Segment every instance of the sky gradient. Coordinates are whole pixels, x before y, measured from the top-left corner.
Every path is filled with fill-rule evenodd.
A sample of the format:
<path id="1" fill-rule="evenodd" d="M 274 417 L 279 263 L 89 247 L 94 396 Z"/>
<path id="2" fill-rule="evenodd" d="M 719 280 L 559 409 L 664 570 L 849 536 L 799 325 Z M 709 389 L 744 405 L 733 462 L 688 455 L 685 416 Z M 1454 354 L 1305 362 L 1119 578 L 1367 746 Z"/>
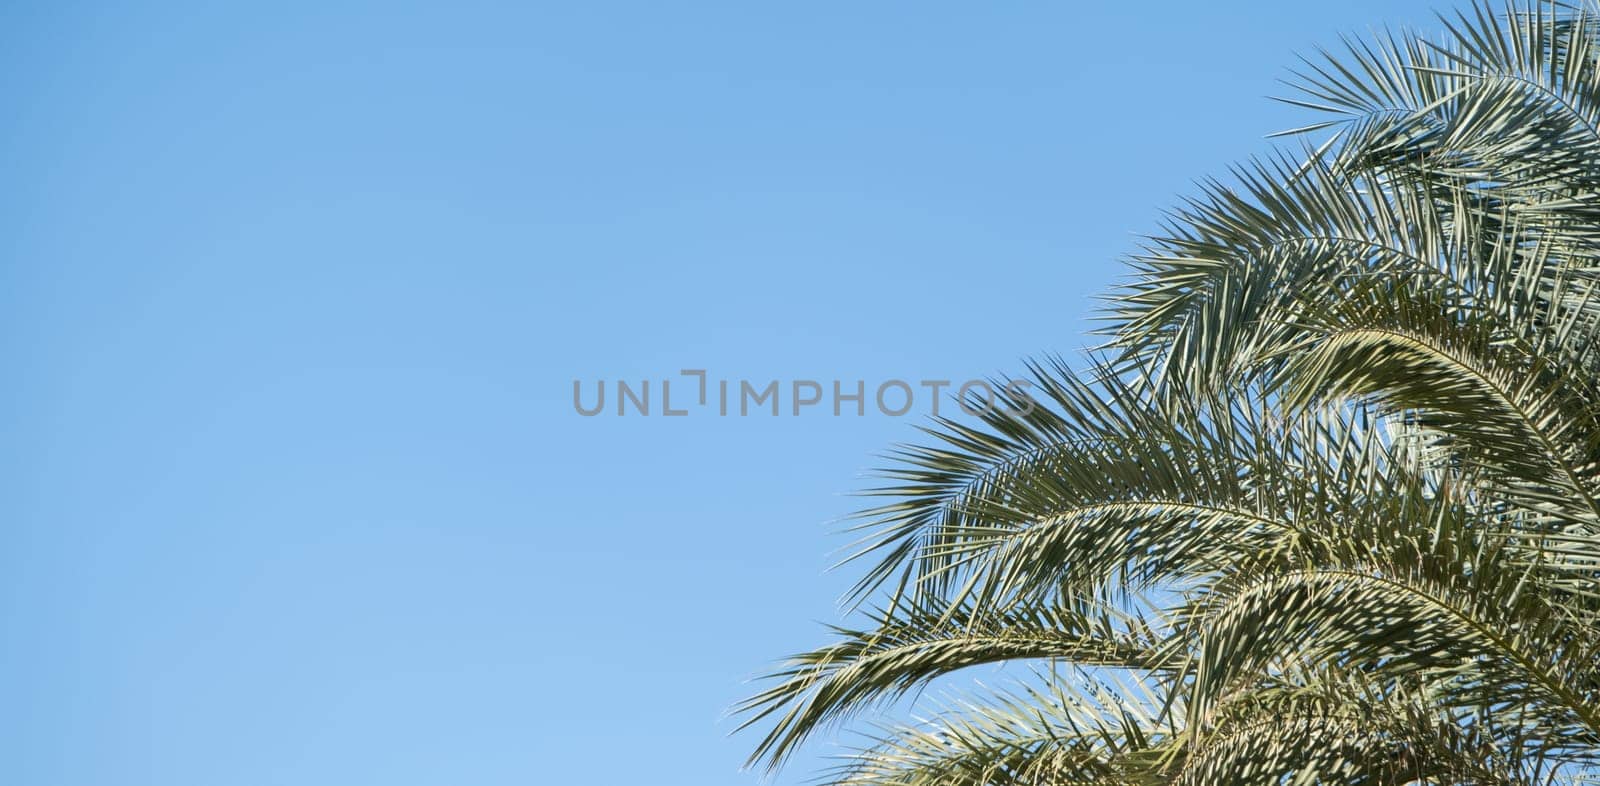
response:
<path id="1" fill-rule="evenodd" d="M 1120 258 L 1196 180 L 1270 148 L 1264 134 L 1300 124 L 1303 112 L 1268 101 L 1296 54 L 1381 24 L 1431 26 L 1431 3 L 765 4 L 354 3 L 333 1 L 223 10 L 203 3 L 9 3 L 0 13 L 5 121 L 0 123 L 0 356 L 7 368 L 0 453 L 0 781 L 21 786 L 347 784 L 756 784 L 739 766 L 753 743 L 723 713 L 777 657 L 821 643 L 852 572 L 824 572 L 848 539 L 834 533 L 886 448 L 915 437 L 916 416 L 833 417 L 825 404 L 796 416 L 581 417 L 572 410 L 572 381 L 660 380 L 692 367 L 729 380 L 963 379 L 1019 372 L 1025 358 L 1084 347 L 1093 301 L 1120 273 Z M 831 746 L 821 739 L 772 782 L 802 784 Z"/>

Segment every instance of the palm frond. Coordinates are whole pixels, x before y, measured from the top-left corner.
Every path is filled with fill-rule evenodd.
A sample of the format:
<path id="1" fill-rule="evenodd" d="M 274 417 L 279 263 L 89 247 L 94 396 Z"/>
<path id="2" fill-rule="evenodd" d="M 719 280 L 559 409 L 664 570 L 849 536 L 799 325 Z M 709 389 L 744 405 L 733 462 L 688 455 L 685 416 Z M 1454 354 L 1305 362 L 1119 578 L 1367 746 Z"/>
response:
<path id="1" fill-rule="evenodd" d="M 848 786 L 1123 784 L 1478 784 L 1578 786 L 1600 771 L 1600 23 L 1591 12 L 1555 4 L 1479 6 L 1443 21 L 1442 39 L 1390 33 L 1303 61 L 1290 101 L 1319 115 L 1293 134 L 1324 136 L 1301 152 L 1249 163 L 1181 205 L 1133 260 L 1134 278 L 1108 298 L 1104 348 L 1079 373 L 1059 358 L 1029 365 L 1030 395 L 1000 379 L 1001 400 L 974 420 L 935 419 L 926 445 L 899 448 L 884 486 L 866 493 L 887 501 L 861 514 L 849 563 L 868 561 L 849 599 L 864 622 L 836 629 L 837 642 L 791 658 L 739 711 L 767 730 L 750 762 L 776 766 L 810 735 L 970 668 L 1017 660 L 1040 663 L 1036 686 L 948 706 L 926 722 L 883 725 L 870 744 L 824 778 Z"/>

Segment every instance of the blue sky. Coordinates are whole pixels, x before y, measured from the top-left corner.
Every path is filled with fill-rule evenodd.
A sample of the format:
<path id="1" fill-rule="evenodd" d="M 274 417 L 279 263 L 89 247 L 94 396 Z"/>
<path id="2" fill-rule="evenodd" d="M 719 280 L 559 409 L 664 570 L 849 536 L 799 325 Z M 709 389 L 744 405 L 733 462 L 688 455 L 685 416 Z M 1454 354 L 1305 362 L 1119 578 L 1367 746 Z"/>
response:
<path id="1" fill-rule="evenodd" d="M 0 489 L 0 781 L 18 784 L 756 784 L 738 765 L 753 742 L 722 714 L 777 657 L 819 643 L 852 574 L 824 571 L 847 539 L 832 533 L 886 447 L 915 437 L 915 417 L 832 417 L 822 406 L 799 417 L 579 417 L 572 409 L 572 380 L 657 380 L 702 367 L 715 379 L 965 379 L 1020 370 L 1022 358 L 1082 347 L 1093 298 L 1119 275 L 1119 259 L 1197 179 L 1268 147 L 1262 136 L 1305 117 L 1266 99 L 1297 53 L 1378 24 L 1431 24 L 1430 3 L 1364 0 L 1344 3 L 669 4 L 293 3 L 229 9 L 201 3 L 10 3 L 1 12 L 0 358 L 5 362 Z M 773 782 L 804 783 L 829 742 L 822 739 Z"/>

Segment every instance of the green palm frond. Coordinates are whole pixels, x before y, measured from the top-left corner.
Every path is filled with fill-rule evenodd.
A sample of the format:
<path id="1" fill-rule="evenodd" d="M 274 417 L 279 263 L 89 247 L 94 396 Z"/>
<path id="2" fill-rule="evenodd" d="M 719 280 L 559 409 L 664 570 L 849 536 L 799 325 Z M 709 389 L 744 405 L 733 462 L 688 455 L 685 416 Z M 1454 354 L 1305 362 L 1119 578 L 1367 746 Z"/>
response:
<path id="1" fill-rule="evenodd" d="M 1218 707 L 1203 734 L 1192 728 L 1185 731 L 1175 783 L 1390 783 L 1423 782 L 1491 784 L 1534 783 L 1549 775 L 1540 770 L 1537 758 L 1487 742 L 1477 730 L 1439 703 L 1430 691 L 1390 681 L 1376 681 L 1358 672 L 1326 670 L 1316 673 L 1300 673 L 1291 681 L 1268 681 Z"/>
<path id="2" fill-rule="evenodd" d="M 842 786 L 1038 786 L 1049 784 L 1114 784 L 1155 783 L 1176 729 L 1162 721 L 1163 708 L 1148 696 L 1080 671 L 1072 683 L 1052 678 L 1042 686 L 1023 683 L 1010 691 L 965 697 L 938 713 L 931 721 L 915 724 L 884 725 L 872 738 L 872 744 L 845 758 L 827 779 Z"/>
<path id="3" fill-rule="evenodd" d="M 1126 784 L 1480 784 L 1576 786 L 1600 775 L 1600 18 L 1580 8 L 1482 5 L 1444 21 L 1442 39 L 1391 33 L 1304 61 L 1290 101 L 1320 115 L 1293 134 L 1323 136 L 1300 154 L 1258 160 L 1202 187 L 1133 258 L 1134 275 L 1104 309 L 1106 346 L 1078 372 L 1058 358 L 1029 366 L 1029 397 L 1002 383 L 1002 401 L 973 420 L 935 419 L 926 444 L 901 448 L 854 530 L 860 539 L 846 562 L 868 565 L 848 599 L 862 619 L 825 647 L 793 657 L 739 711 L 767 730 L 750 761 L 775 766 L 818 730 L 885 707 L 968 668 L 1021 660 L 1039 664 L 1034 685 L 1008 693 L 977 695 L 916 724 L 889 724 L 824 780 L 850 786 Z"/>
<path id="4" fill-rule="evenodd" d="M 903 466 L 888 471 L 897 484 L 870 493 L 896 497 L 896 503 L 864 512 L 865 546 L 856 556 L 880 555 L 868 578 L 902 577 L 891 589 L 920 603 L 1004 604 L 1019 599 L 1037 601 L 1059 591 L 1101 596 L 1199 579 L 1233 560 L 1273 554 L 1293 538 L 1311 537 L 1364 506 L 1371 495 L 1424 493 L 1419 489 L 1394 485 L 1410 480 L 1385 469 L 1394 459 L 1381 434 L 1362 420 L 1335 412 L 1284 417 L 1259 388 L 1239 389 L 1231 400 L 1155 399 L 1141 394 L 1102 365 L 1088 382 L 1059 363 L 1034 368 L 1035 387 L 1044 393 L 1033 412 L 1018 414 L 996 407 L 977 426 L 946 421 L 932 432 L 944 445 L 903 451 Z"/>
<path id="5" fill-rule="evenodd" d="M 1600 398 L 1591 379 L 1576 376 L 1517 339 L 1495 330 L 1492 321 L 1473 319 L 1471 310 L 1413 280 L 1397 279 L 1353 288 L 1339 302 L 1303 307 L 1296 343 L 1276 350 L 1285 365 L 1273 382 L 1283 390 L 1284 405 L 1293 409 L 1330 397 L 1370 397 L 1387 414 L 1406 413 L 1411 423 L 1449 436 L 1456 460 L 1469 463 L 1487 479 L 1501 481 L 1488 488 L 1526 507 L 1591 533 L 1600 532 L 1600 447 L 1593 439 L 1600 431 Z"/>
<path id="6" fill-rule="evenodd" d="M 1016 660 L 1066 661 L 1085 665 L 1122 667 L 1155 671 L 1174 668 L 1148 621 L 1088 599 L 1074 603 L 1017 607 L 1001 612 L 906 606 L 874 615 L 868 629 L 835 628 L 839 642 L 791 657 L 782 669 L 771 676 L 775 684 L 745 701 L 738 709 L 749 714 L 746 727 L 771 716 L 778 719 L 751 759 L 776 762 L 818 727 L 902 696 L 936 678 L 961 669 Z"/>

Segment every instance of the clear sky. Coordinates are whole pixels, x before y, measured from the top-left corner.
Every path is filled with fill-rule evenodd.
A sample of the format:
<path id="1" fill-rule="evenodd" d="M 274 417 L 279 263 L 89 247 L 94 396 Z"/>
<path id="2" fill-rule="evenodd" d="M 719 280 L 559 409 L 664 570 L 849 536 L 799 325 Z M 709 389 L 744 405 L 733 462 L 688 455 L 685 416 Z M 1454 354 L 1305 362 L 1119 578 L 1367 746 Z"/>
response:
<path id="1" fill-rule="evenodd" d="M 660 380 L 692 367 L 729 380 L 958 380 L 1020 370 L 1022 358 L 1082 347 L 1093 301 L 1164 207 L 1305 116 L 1266 99 L 1297 53 L 1379 24 L 1431 24 L 1431 2 L 769 3 L 353 3 L 337 0 L 221 10 L 222 4 L 10 2 L 0 12 L 0 361 L 0 470 L 0 782 L 21 786 L 319 784 L 752 784 L 738 766 L 753 742 L 722 714 L 778 656 L 820 643 L 851 573 L 824 571 L 847 539 L 832 533 L 884 448 L 915 437 L 915 417 L 833 416 L 827 402 L 797 416 L 677 417 L 574 413 L 572 380 Z M 775 780 L 805 782 L 826 739 Z"/>

